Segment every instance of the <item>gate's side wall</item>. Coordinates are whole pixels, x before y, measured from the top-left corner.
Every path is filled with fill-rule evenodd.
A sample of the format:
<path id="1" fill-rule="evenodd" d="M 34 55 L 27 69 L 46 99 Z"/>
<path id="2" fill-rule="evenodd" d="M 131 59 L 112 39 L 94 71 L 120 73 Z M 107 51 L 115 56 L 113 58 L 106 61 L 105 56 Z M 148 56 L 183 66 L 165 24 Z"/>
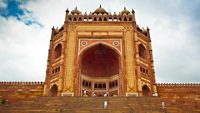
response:
<path id="1" fill-rule="evenodd" d="M 1 99 L 6 99 L 8 103 L 11 103 L 22 100 L 26 100 L 34 97 L 42 96 L 43 94 L 44 87 L 44 83 L 42 82 L 0 82 L 0 93 Z"/>

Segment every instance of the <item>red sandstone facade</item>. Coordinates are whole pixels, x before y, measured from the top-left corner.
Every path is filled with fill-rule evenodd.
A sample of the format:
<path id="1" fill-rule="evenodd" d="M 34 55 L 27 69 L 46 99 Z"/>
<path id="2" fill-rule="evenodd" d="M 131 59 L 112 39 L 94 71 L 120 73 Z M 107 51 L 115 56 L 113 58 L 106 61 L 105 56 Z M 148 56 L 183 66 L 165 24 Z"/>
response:
<path id="1" fill-rule="evenodd" d="M 137 26 L 135 18 L 135 11 L 130 12 L 125 8 L 118 14 L 114 13 L 114 14 L 109 13 L 100 6 L 93 13 L 87 14 L 88 13 L 82 14 L 77 8 L 69 12 L 67 9 L 64 25 L 59 29 L 52 28 L 52 35 L 49 50 L 47 71 L 44 89 L 44 95 L 71 96 L 81 96 L 85 95 L 90 96 L 102 96 L 107 93 L 111 96 L 134 96 L 151 95 L 156 94 L 155 78 L 150 35 L 149 29 L 141 29 Z"/>
<path id="2" fill-rule="evenodd" d="M 200 84 L 156 84 L 151 43 L 150 32 L 149 28 L 145 29 L 141 29 L 137 24 L 135 18 L 135 11 L 130 12 L 125 8 L 118 14 L 114 13 L 114 14 L 109 13 L 100 6 L 93 13 L 87 14 L 88 13 L 83 14 L 76 8 L 70 12 L 66 9 L 66 15 L 64 25 L 59 29 L 52 28 L 52 33 L 50 42 L 47 66 L 45 82 L 0 82 L 0 95 L 5 98 L 11 101 L 15 101 L 36 96 L 102 96 L 107 93 L 110 96 L 159 96 L 163 98 L 179 98 L 200 99 Z"/>
<path id="3" fill-rule="evenodd" d="M 26 100 L 34 97 L 41 96 L 43 95 L 44 87 L 44 82 L 0 82 L 0 94 L 1 98 L 3 98 L 7 100 L 9 102 L 14 102 L 22 100 Z"/>

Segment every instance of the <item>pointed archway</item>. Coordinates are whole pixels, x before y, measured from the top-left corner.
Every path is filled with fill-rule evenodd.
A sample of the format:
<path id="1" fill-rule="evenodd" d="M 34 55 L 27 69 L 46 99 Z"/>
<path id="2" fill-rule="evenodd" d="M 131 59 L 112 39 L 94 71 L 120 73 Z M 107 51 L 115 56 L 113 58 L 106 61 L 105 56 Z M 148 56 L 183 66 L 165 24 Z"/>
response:
<path id="1" fill-rule="evenodd" d="M 142 88 L 143 97 L 144 96 L 150 96 L 150 90 L 148 86 L 146 85 L 145 84 Z"/>
<path id="2" fill-rule="evenodd" d="M 58 86 L 57 85 L 53 85 L 50 90 L 50 96 L 57 96 L 58 94 Z"/>
<path id="3" fill-rule="evenodd" d="M 108 93 L 111 95 L 119 95 L 119 87 L 120 63 L 120 56 L 118 52 L 111 47 L 108 46 L 103 44 L 97 44 L 93 46 L 82 52 L 80 59 L 80 69 L 79 67 L 80 75 L 80 86 L 81 94 L 82 96 L 84 92 L 87 92 L 87 95 L 90 96 L 100 96 L 106 94 L 104 93 Z"/>

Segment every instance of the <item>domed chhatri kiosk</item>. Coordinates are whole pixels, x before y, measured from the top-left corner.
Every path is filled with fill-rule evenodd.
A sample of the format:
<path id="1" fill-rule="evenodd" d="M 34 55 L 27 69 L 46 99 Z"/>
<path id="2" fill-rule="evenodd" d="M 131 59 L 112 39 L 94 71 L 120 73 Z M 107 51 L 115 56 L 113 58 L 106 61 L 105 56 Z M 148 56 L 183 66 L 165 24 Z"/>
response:
<path id="1" fill-rule="evenodd" d="M 149 29 L 140 29 L 136 23 L 134 9 L 130 12 L 125 7 L 119 14 L 107 12 L 101 5 L 95 11 L 88 14 L 87 13 L 83 13 L 76 8 L 70 12 L 66 9 L 66 15 L 64 25 L 59 29 L 52 28 L 52 32 L 49 50 L 45 84 L 44 85 L 44 95 L 51 96 L 81 96 L 85 95 L 90 96 L 102 96 L 107 93 L 110 96 L 148 96 L 157 95 L 157 91 L 155 83 L 155 77 L 150 36 Z"/>

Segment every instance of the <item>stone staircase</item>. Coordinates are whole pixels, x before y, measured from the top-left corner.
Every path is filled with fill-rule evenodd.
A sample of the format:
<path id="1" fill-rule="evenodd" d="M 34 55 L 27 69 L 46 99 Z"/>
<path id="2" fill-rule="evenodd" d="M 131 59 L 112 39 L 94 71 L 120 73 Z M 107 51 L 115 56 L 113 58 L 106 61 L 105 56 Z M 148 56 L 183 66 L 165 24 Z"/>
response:
<path id="1" fill-rule="evenodd" d="M 0 113 L 200 113 L 200 102 L 198 101 L 186 100 L 169 100 L 167 99 L 163 100 L 165 103 L 166 109 L 162 111 L 162 107 L 161 104 L 162 100 L 158 97 L 38 97 L 28 101 L 23 101 L 12 104 L 8 104 L 3 106 L 0 106 Z M 104 109 L 104 101 L 108 101 L 108 107 Z"/>

